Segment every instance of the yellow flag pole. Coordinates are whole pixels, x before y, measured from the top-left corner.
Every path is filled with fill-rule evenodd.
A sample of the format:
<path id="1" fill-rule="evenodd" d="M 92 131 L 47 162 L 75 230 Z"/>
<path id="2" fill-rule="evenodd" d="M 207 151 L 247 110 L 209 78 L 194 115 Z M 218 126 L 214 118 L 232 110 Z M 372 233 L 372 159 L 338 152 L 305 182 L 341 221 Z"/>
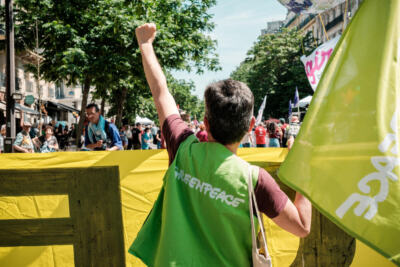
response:
<path id="1" fill-rule="evenodd" d="M 343 21 L 342 34 L 343 34 L 347 20 L 347 14 L 348 4 L 348 0 L 346 0 L 345 7 L 345 9 Z"/>
<path id="2" fill-rule="evenodd" d="M 322 20 L 321 14 L 318 14 L 320 21 L 324 31 L 325 36 L 327 40 L 328 42 L 329 40 L 329 38 L 326 31 L 325 26 Z"/>

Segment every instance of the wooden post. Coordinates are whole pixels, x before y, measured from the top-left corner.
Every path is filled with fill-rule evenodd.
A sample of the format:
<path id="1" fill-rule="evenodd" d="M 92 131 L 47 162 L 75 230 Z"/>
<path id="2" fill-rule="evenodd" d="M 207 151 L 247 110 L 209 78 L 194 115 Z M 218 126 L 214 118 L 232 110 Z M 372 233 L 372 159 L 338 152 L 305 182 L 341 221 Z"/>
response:
<path id="1" fill-rule="evenodd" d="M 290 266 L 295 267 L 324 266 L 337 266 L 343 267 L 350 266 L 353 260 L 355 254 L 356 240 L 342 230 L 317 210 L 313 206 L 312 215 L 311 233 L 305 238 L 301 238 L 299 248 L 295 259 Z M 284 184 L 277 177 L 277 173 L 278 165 L 274 171 L 269 171 L 284 192 L 293 200 L 296 192 Z"/>

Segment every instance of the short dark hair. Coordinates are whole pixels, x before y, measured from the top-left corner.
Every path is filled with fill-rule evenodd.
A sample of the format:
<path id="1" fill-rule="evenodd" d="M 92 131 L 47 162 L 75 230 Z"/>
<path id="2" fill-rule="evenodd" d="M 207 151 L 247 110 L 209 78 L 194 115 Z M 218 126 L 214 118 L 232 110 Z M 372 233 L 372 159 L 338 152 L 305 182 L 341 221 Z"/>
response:
<path id="1" fill-rule="evenodd" d="M 48 125 L 45 127 L 45 133 L 48 129 L 52 130 L 53 134 L 54 132 L 54 128 L 52 126 Z"/>
<path id="2" fill-rule="evenodd" d="M 210 132 L 214 139 L 223 145 L 230 144 L 241 141 L 246 132 L 248 131 L 253 113 L 254 97 L 251 91 L 245 83 L 230 79 L 226 79 L 208 85 L 204 94 L 206 110 L 205 115 L 208 121 Z"/>
<path id="3" fill-rule="evenodd" d="M 87 105 L 86 108 L 86 109 L 90 109 L 94 107 L 96 112 L 99 112 L 100 110 L 97 104 L 95 103 L 91 103 Z"/>
<path id="4" fill-rule="evenodd" d="M 136 126 L 141 126 L 141 124 L 142 123 L 138 122 L 137 121 Z"/>

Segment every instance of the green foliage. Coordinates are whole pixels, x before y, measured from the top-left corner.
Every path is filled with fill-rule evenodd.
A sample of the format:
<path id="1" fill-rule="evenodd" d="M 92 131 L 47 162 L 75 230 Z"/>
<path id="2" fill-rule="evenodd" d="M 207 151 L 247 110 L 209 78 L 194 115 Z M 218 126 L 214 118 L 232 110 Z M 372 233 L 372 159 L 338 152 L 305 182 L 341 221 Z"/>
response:
<path id="1" fill-rule="evenodd" d="M 21 51 L 35 48 L 35 28 L 38 23 L 41 54 L 44 58 L 41 68 L 42 78 L 51 81 L 65 80 L 69 84 L 80 83 L 84 85 L 84 99 L 92 86 L 99 90 L 95 97 L 108 96 L 117 114 L 122 114 L 122 107 L 134 107 L 131 115 L 131 108 L 124 109 L 125 116 L 134 116 L 143 103 L 143 99 L 149 99 L 149 90 L 146 84 L 142 66 L 140 53 L 134 33 L 137 26 L 145 22 L 155 22 L 158 28 L 158 33 L 155 42 L 155 49 L 161 65 L 167 70 L 177 69 L 201 72 L 205 70 L 219 70 L 218 58 L 215 52 L 216 41 L 211 39 L 207 33 L 215 27 L 211 20 L 212 16 L 207 13 L 209 8 L 216 4 L 216 0 L 81 0 L 77 1 L 35 0 L 15 0 L 15 32 L 16 48 Z M 87 100 L 81 101 L 85 106 Z M 29 66 L 33 71 L 35 67 Z M 191 104 L 194 99 L 189 99 Z M 126 94 L 125 98 L 120 97 Z"/>
<path id="2" fill-rule="evenodd" d="M 171 75 L 167 73 L 167 81 L 169 89 L 180 108 L 191 115 L 192 119 L 196 118 L 200 121 L 203 120 L 204 114 L 204 103 L 196 96 L 191 94 L 195 91 L 194 83 L 191 81 L 177 80 Z M 146 117 L 154 121 L 158 124 L 158 118 L 157 111 L 154 104 L 153 98 L 151 97 L 150 90 L 146 90 L 146 92 L 142 92 L 139 94 L 137 90 L 132 89 L 127 91 L 126 100 L 124 106 L 124 114 L 123 121 L 127 122 L 131 124 L 134 122 L 137 115 L 141 117 Z M 117 93 L 113 93 L 109 99 L 109 103 L 117 103 L 121 95 Z M 116 115 L 118 111 L 117 106 L 113 104 L 107 115 L 112 116 Z"/>
<path id="3" fill-rule="evenodd" d="M 303 54 L 303 46 L 306 54 L 310 53 L 314 48 L 312 45 L 312 36 L 310 35 L 303 37 L 300 32 L 295 29 L 291 30 L 284 29 L 281 33 L 260 36 L 252 48 L 248 51 L 246 59 L 239 66 L 231 75 L 233 79 L 245 82 L 249 86 L 253 93 L 255 98 L 255 112 L 257 112 L 265 95 L 267 94 L 267 103 L 264 112 L 264 118 L 275 117 L 275 118 L 286 117 L 288 113 L 289 100 L 294 98 L 296 86 L 298 87 L 300 98 L 314 93 L 310 86 L 305 73 L 304 67 L 300 59 Z"/>
<path id="4" fill-rule="evenodd" d="M 170 91 L 174 97 L 177 105 L 179 105 L 179 108 L 185 111 L 191 115 L 192 119 L 196 118 L 199 121 L 203 120 L 204 114 L 204 105 L 203 101 L 196 96 L 191 94 L 194 92 L 195 88 L 193 81 L 188 82 L 184 80 L 179 79 L 174 79 L 171 75 L 167 75 L 168 85 Z"/>

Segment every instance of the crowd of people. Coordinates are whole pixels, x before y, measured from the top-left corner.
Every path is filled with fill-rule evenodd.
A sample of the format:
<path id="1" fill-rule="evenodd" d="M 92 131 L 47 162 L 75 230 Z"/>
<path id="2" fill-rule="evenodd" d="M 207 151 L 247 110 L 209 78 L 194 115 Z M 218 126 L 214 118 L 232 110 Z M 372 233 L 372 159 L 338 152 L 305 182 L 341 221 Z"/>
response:
<path id="1" fill-rule="evenodd" d="M 289 125 L 283 117 L 278 120 L 274 119 L 270 119 L 264 122 L 260 122 L 252 131 L 251 133 L 246 133 L 241 142 L 241 147 L 285 147 L 291 148 L 294 140 L 298 133 L 300 128 L 300 124 L 299 120 L 297 116 L 291 116 Z"/>
<path id="2" fill-rule="evenodd" d="M 166 145 L 160 128 L 154 124 L 149 124 L 145 125 L 138 122 L 134 125 L 124 125 L 118 130 L 114 124 L 105 120 L 96 104 L 89 104 L 86 109 L 87 122 L 80 138 L 80 144 L 76 148 L 76 127 L 74 123 L 70 126 L 53 121 L 46 125 L 40 125 L 23 122 L 21 125 L 22 128 L 17 135 L 13 145 L 14 152 L 29 153 L 44 153 L 62 151 L 70 151 L 81 150 L 85 151 L 100 150 L 134 150 L 165 149 Z M 291 147 L 300 127 L 300 123 L 297 116 L 291 116 L 289 125 L 284 118 L 278 120 L 272 119 L 259 123 L 252 131 L 244 136 L 239 147 Z M 187 123 L 189 128 L 195 135 L 200 142 L 208 142 L 208 136 L 204 123 L 195 120 Z M 0 153 L 4 152 L 4 141 L 6 134 L 6 126 L 2 124 L 0 134 Z"/>
<path id="3" fill-rule="evenodd" d="M 138 122 L 134 125 L 124 125 L 118 130 L 114 123 L 108 121 L 101 115 L 98 105 L 91 103 L 86 108 L 86 116 L 87 120 L 77 148 L 76 143 L 77 134 L 75 123 L 70 126 L 59 123 L 61 122 L 52 121 L 48 124 L 44 125 L 32 124 L 29 122 L 22 122 L 19 126 L 20 129 L 13 144 L 13 152 L 20 153 L 44 153 L 62 151 L 74 151 L 78 150 L 85 151 L 97 151 L 106 150 L 110 151 L 117 150 L 136 150 L 165 149 L 166 145 L 160 129 L 154 123 L 145 125 Z M 204 124 L 194 121 L 188 124 L 201 142 L 207 142 L 207 134 Z M 6 125 L 2 125 L 0 135 L 0 153 L 4 153 L 4 141 L 6 134 Z"/>
<path id="4" fill-rule="evenodd" d="M 76 135 L 75 125 L 68 126 L 53 121 L 45 125 L 32 124 L 26 121 L 23 121 L 20 126 L 20 130 L 16 136 L 13 146 L 13 152 L 28 153 L 43 153 L 61 151 L 65 151 L 74 142 Z M 3 153 L 5 149 L 4 144 L 4 140 L 6 136 L 6 125 L 2 125 L 0 133 L 0 153 Z"/>

